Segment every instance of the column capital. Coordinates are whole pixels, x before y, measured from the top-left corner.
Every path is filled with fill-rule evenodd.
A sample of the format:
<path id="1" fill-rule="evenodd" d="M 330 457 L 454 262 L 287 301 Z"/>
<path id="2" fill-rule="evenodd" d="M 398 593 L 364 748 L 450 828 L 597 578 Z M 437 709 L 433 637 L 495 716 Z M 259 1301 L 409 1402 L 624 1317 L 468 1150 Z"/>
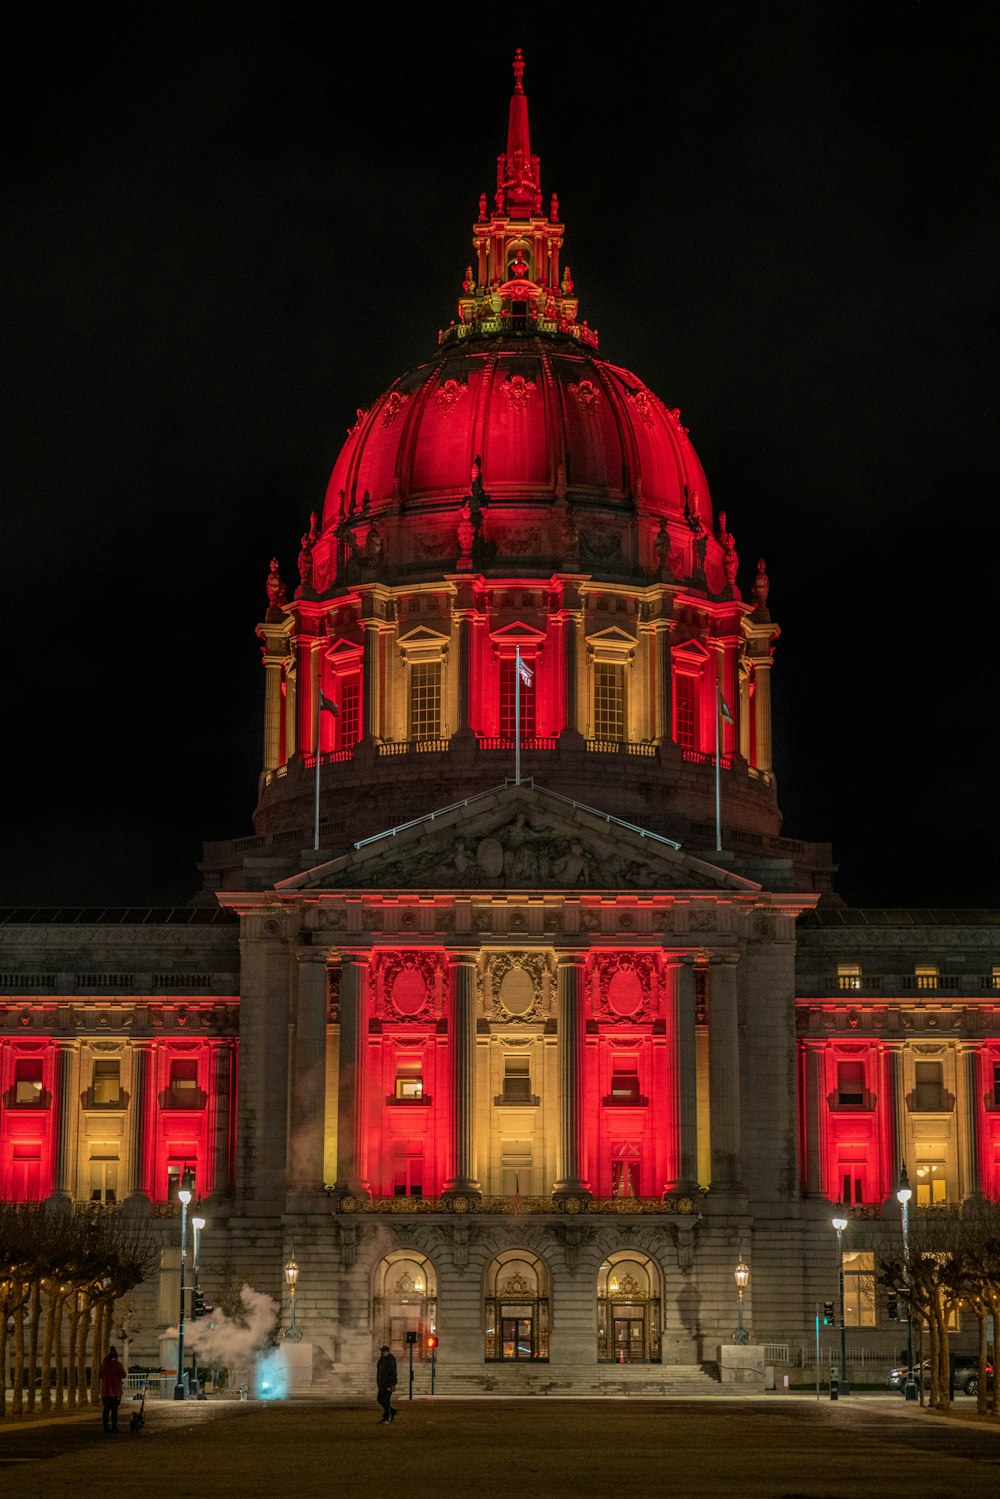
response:
<path id="1" fill-rule="evenodd" d="M 478 949 L 448 949 L 445 954 L 447 962 L 454 967 L 466 965 L 475 967 L 478 963 Z"/>
<path id="2" fill-rule="evenodd" d="M 302 965 L 318 965 L 329 966 L 329 950 L 322 948 L 298 947 L 294 950 L 296 962 Z"/>
<path id="3" fill-rule="evenodd" d="M 742 954 L 737 950 L 725 950 L 721 951 L 709 951 L 709 968 L 716 968 L 735 967 L 739 962 Z"/>
<path id="4" fill-rule="evenodd" d="M 572 949 L 568 950 L 556 950 L 556 961 L 558 967 L 573 967 L 584 968 L 590 955 L 589 950 Z"/>

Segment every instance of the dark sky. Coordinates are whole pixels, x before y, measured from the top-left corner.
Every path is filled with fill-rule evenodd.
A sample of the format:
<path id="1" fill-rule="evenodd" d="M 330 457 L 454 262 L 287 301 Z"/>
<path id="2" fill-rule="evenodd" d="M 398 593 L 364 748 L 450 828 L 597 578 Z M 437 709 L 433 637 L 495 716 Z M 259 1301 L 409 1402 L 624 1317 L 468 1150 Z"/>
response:
<path id="1" fill-rule="evenodd" d="M 254 633 L 272 550 L 292 580 L 298 539 L 356 411 L 432 348 L 452 314 L 480 190 L 490 191 L 504 136 L 513 46 L 521 44 L 544 193 L 558 191 L 582 314 L 601 331 L 601 355 L 636 371 L 670 406 L 679 405 L 740 551 L 745 592 L 758 554 L 767 557 L 773 614 L 782 626 L 775 671 L 777 762 L 786 833 L 834 840 L 843 893 L 856 904 L 997 904 L 997 680 L 993 622 L 997 577 L 997 6 L 970 2 L 730 4 L 687 0 L 606 10 L 551 5 L 552 23 L 496 24 L 478 7 L 415 7 L 408 23 L 379 6 L 269 4 L 112 6 L 13 6 L 3 136 L 5 240 L 3 510 L 6 521 L 5 841 L 0 903 L 186 899 L 201 839 L 248 832 L 259 767 L 263 680 Z"/>

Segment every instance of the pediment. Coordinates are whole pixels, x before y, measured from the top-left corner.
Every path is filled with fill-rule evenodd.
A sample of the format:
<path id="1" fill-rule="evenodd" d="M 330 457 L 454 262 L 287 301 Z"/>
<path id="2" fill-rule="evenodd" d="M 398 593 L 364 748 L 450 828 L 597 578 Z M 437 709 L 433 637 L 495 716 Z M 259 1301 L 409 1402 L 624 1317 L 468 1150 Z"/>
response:
<path id="1" fill-rule="evenodd" d="M 416 647 L 428 645 L 438 646 L 449 642 L 449 636 L 421 625 L 398 637 L 397 644 L 402 647 Z"/>
<path id="2" fill-rule="evenodd" d="M 491 632 L 490 638 L 495 646 L 501 646 L 508 643 L 512 647 L 522 643 L 543 644 L 547 638 L 544 632 L 519 620 L 517 620 Z"/>
<path id="3" fill-rule="evenodd" d="M 683 852 L 675 843 L 531 784 L 502 787 L 369 839 L 346 855 L 279 883 L 279 891 L 336 889 L 541 890 L 609 891 L 634 890 L 715 891 L 720 894 L 757 893 L 759 885 Z"/>

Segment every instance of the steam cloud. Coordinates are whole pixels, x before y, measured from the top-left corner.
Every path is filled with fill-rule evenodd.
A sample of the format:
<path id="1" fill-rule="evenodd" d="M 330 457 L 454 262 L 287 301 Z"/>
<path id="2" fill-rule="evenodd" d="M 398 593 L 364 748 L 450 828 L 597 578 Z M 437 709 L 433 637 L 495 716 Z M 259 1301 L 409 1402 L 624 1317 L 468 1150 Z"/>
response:
<path id="1" fill-rule="evenodd" d="M 256 1353 L 268 1343 L 279 1313 L 279 1304 L 271 1297 L 245 1284 L 239 1291 L 244 1310 L 239 1317 L 230 1318 L 220 1310 L 216 1310 L 209 1319 L 186 1323 L 185 1338 L 189 1348 L 195 1350 L 201 1362 L 231 1369 L 251 1369 Z"/>

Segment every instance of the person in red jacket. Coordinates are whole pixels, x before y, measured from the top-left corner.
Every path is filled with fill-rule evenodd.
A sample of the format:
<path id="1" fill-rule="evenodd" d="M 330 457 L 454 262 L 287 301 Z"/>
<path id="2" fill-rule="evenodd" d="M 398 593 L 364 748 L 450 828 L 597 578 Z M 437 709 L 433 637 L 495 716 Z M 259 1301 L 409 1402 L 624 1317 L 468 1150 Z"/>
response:
<path id="1" fill-rule="evenodd" d="M 118 1433 L 118 1413 L 124 1386 L 125 1370 L 118 1358 L 116 1347 L 112 1346 L 99 1368 L 100 1391 L 103 1405 L 103 1432 Z"/>

